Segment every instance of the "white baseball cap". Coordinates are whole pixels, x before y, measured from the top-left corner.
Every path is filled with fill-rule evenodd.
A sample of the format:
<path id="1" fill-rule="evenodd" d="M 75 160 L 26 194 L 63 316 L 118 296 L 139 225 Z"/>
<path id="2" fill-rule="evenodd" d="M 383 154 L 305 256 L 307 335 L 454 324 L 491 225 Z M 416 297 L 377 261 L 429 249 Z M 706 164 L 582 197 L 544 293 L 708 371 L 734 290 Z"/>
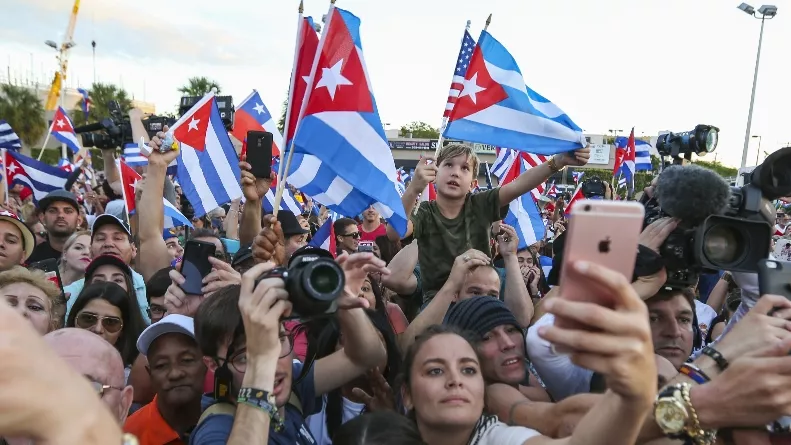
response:
<path id="1" fill-rule="evenodd" d="M 180 333 L 195 339 L 193 318 L 178 314 L 172 314 L 166 316 L 159 321 L 146 328 L 139 337 L 137 341 L 137 348 L 142 355 L 147 356 L 148 350 L 153 342 L 159 337 L 165 334 L 172 333 Z"/>

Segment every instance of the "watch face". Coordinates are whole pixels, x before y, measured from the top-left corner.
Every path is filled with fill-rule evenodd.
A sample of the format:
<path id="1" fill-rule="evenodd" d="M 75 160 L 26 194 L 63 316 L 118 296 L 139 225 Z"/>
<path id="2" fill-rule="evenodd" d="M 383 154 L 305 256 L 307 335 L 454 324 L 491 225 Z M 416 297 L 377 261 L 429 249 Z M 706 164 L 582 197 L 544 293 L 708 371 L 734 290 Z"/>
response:
<path id="1" fill-rule="evenodd" d="M 674 399 L 660 399 L 656 404 L 654 415 L 657 423 L 665 433 L 679 433 L 684 430 L 688 419 L 688 414 L 684 406 L 678 401 Z"/>

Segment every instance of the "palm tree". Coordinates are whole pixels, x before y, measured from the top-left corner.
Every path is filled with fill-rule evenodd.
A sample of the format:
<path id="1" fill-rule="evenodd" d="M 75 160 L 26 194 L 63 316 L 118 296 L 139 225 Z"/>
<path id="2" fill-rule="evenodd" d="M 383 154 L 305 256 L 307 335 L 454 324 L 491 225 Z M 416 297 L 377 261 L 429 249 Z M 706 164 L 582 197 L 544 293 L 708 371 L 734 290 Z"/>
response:
<path id="1" fill-rule="evenodd" d="M 40 140 L 47 130 L 47 125 L 44 115 L 43 104 L 33 91 L 26 88 L 5 84 L 0 86 L 0 119 L 6 120 L 23 142 L 23 147 L 29 155 L 32 144 Z"/>
<path id="2" fill-rule="evenodd" d="M 185 96 L 203 96 L 208 93 L 214 88 L 216 88 L 216 93 L 219 94 L 221 89 L 218 83 L 206 77 L 203 76 L 199 77 L 193 77 L 188 79 L 187 84 L 177 90 Z"/>
<path id="3" fill-rule="evenodd" d="M 119 103 L 121 110 L 125 116 L 132 107 L 132 101 L 127 92 L 113 84 L 94 83 L 89 90 L 92 105 L 90 109 L 88 123 L 94 123 L 112 117 L 108 106 L 109 102 L 114 100 Z M 81 105 L 79 102 L 72 111 L 71 116 L 77 126 L 81 125 L 84 121 Z"/>

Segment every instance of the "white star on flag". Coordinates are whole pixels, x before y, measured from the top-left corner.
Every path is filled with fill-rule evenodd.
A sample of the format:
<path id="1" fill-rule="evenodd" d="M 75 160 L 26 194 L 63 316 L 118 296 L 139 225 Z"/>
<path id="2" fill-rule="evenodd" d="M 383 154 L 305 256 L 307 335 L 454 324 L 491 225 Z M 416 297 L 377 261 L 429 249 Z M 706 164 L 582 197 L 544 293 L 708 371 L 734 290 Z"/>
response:
<path id="1" fill-rule="evenodd" d="M 16 164 L 10 164 L 7 168 L 7 170 L 11 172 L 11 174 L 15 174 L 16 169 L 18 168 Z"/>
<path id="2" fill-rule="evenodd" d="M 198 124 L 200 121 L 200 119 L 195 119 L 194 116 L 190 122 L 189 121 L 188 127 L 188 131 L 194 130 L 198 130 Z"/>
<path id="3" fill-rule="evenodd" d="M 301 77 L 303 81 L 307 84 L 309 84 L 310 78 L 310 77 L 308 74 L 307 76 L 303 76 Z"/>
<path id="4" fill-rule="evenodd" d="M 56 125 L 60 128 L 62 128 L 65 124 L 65 123 L 62 119 L 58 119 Z"/>
<path id="5" fill-rule="evenodd" d="M 135 180 L 131 185 L 136 192 L 138 185 L 138 183 L 139 182 L 136 178 Z"/>
<path id="6" fill-rule="evenodd" d="M 477 98 L 476 94 L 486 90 L 486 88 L 483 88 L 477 85 L 477 71 L 469 80 L 465 79 L 463 82 L 463 90 L 459 96 L 459 98 L 469 96 L 472 101 L 477 104 Z"/>
<path id="7" fill-rule="evenodd" d="M 322 77 L 316 85 L 316 89 L 322 87 L 326 87 L 329 94 L 333 100 L 339 86 L 346 85 L 353 85 L 351 81 L 342 76 L 341 71 L 343 60 L 342 58 L 335 65 L 330 68 L 322 68 Z"/>
<path id="8" fill-rule="evenodd" d="M 259 114 L 263 114 L 264 112 L 263 108 L 263 104 L 258 103 L 255 107 L 252 108 Z"/>

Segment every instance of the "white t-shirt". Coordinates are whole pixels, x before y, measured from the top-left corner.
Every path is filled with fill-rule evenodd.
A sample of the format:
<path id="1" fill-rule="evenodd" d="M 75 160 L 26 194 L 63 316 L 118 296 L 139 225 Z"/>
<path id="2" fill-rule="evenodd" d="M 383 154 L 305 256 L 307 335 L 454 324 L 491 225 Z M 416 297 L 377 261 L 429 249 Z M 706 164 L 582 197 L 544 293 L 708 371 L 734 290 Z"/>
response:
<path id="1" fill-rule="evenodd" d="M 541 435 L 536 431 L 528 428 L 517 426 L 509 426 L 499 421 L 496 416 L 484 416 L 479 421 L 468 445 L 521 445 L 527 440 Z"/>
<path id="2" fill-rule="evenodd" d="M 568 356 L 556 354 L 552 351 L 550 343 L 539 336 L 538 331 L 539 327 L 554 324 L 554 314 L 545 314 L 532 326 L 528 329 L 526 337 L 526 350 L 531 362 L 538 373 L 546 388 L 555 400 L 559 401 L 573 395 L 590 392 L 590 388 L 593 371 L 574 365 Z"/>
<path id="3" fill-rule="evenodd" d="M 695 304 L 695 310 L 698 321 L 699 326 L 703 340 L 705 341 L 706 335 L 711 328 L 711 324 L 713 320 L 717 315 L 716 311 L 712 308 L 706 304 L 701 302 L 697 300 L 694 300 Z"/>
<path id="4" fill-rule="evenodd" d="M 326 411 L 327 395 L 322 396 L 322 410 L 315 414 L 308 416 L 306 420 L 309 429 L 316 441 L 316 445 L 331 445 L 332 441 L 328 435 L 326 423 Z M 364 404 L 356 403 L 342 397 L 342 424 L 348 422 L 361 414 L 365 408 Z"/>

